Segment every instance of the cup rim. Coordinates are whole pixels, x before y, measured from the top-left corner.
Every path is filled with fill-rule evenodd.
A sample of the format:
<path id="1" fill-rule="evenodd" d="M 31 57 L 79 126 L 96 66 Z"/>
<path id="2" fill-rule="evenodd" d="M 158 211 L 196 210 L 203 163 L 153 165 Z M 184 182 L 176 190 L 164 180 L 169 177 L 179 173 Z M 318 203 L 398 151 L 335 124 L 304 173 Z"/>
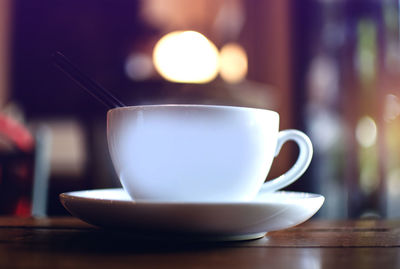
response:
<path id="1" fill-rule="evenodd" d="M 261 108 L 250 107 L 240 106 L 222 105 L 218 105 L 196 104 L 150 104 L 148 105 L 141 105 L 129 106 L 119 107 L 113 108 L 108 110 L 108 113 L 115 111 L 128 110 L 141 110 L 153 108 L 171 107 L 180 108 L 205 108 L 214 109 L 245 110 L 261 111 L 265 112 L 269 112 L 275 114 L 279 117 L 279 113 L 273 110 Z"/>

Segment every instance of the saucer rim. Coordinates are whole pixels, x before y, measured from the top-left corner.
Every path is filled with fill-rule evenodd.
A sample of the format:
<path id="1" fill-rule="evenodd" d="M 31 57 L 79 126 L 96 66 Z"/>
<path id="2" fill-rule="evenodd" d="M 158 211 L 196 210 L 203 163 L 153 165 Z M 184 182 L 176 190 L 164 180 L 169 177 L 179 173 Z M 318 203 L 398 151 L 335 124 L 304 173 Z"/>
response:
<path id="1" fill-rule="evenodd" d="M 133 204 L 142 205 L 155 205 L 160 206 L 164 205 L 171 206 L 205 206 L 203 205 L 211 206 L 216 205 L 220 206 L 237 205 L 248 205 L 271 204 L 286 204 L 290 201 L 291 202 L 302 200 L 322 200 L 322 204 L 326 198 L 320 194 L 306 192 L 286 191 L 278 191 L 270 193 L 261 193 L 257 195 L 255 199 L 248 201 L 203 201 L 205 202 L 197 201 L 159 201 L 155 200 L 153 201 L 141 200 L 137 201 L 133 200 L 120 200 L 108 198 L 87 197 L 81 195 L 77 195 L 77 193 L 91 192 L 100 191 L 126 191 L 122 188 L 102 188 L 98 189 L 82 190 L 66 192 L 59 194 L 60 200 L 71 199 L 75 200 L 88 201 L 103 203 Z M 260 197 L 268 195 L 270 194 L 287 196 L 285 195 L 296 195 L 293 199 L 282 201 L 265 201 Z M 130 195 L 126 193 L 128 196 Z"/>
<path id="2" fill-rule="evenodd" d="M 65 209 L 73 216 L 96 227 L 108 229 L 121 229 L 130 233 L 152 237 L 157 240 L 169 236 L 188 239 L 190 241 L 243 241 L 261 238 L 268 232 L 284 229 L 295 226 L 308 220 L 320 210 L 326 198 L 321 195 L 312 193 L 279 191 L 272 193 L 278 196 L 284 193 L 295 194 L 292 199 L 284 199 L 287 201 L 276 201 L 272 200 L 266 201 L 259 200 L 255 202 L 227 203 L 138 203 L 132 200 L 118 200 L 107 198 L 92 198 L 82 196 L 82 192 L 101 191 L 123 191 L 129 197 L 122 188 L 109 188 L 68 192 L 60 194 L 60 200 Z M 231 216 L 233 220 L 241 220 L 227 222 L 227 216 Z M 291 209 L 302 210 L 295 213 Z M 154 222 L 153 216 L 156 216 L 156 222 Z M 178 218 L 171 218 L 171 216 L 178 216 Z M 203 222 L 204 227 L 198 225 Z M 283 216 L 288 219 L 283 221 Z M 261 195 L 268 195 L 267 192 Z M 77 193 L 81 196 L 73 195 Z"/>

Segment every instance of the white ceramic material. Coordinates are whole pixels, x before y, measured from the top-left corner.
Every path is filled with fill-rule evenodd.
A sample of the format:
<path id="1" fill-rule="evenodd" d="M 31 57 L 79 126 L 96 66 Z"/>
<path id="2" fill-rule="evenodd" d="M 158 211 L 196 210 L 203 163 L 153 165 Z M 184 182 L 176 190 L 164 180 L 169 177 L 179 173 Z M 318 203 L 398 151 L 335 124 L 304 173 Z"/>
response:
<path id="1" fill-rule="evenodd" d="M 109 149 L 115 169 L 123 186 L 134 200 L 153 201 L 249 201 L 254 198 L 261 188 L 263 192 L 272 192 L 287 186 L 303 174 L 311 161 L 312 153 L 312 144 L 306 135 L 296 130 L 287 130 L 279 132 L 279 115 L 274 111 L 250 108 L 222 106 L 194 105 L 152 105 L 116 108 L 109 111 L 107 117 L 107 132 Z M 297 162 L 288 172 L 276 179 L 264 183 L 274 157 L 278 154 L 282 144 L 289 140 L 293 140 L 299 145 L 300 151 Z"/>
<path id="2" fill-rule="evenodd" d="M 80 191 L 61 194 L 60 199 L 65 208 L 73 215 L 91 224 L 102 227 L 119 228 L 124 228 L 133 233 L 161 236 L 172 235 L 181 235 L 204 240 L 244 240 L 258 238 L 264 236 L 266 232 L 288 228 L 304 222 L 317 212 L 324 202 L 324 197 L 316 194 L 293 192 L 279 192 L 259 194 L 252 202 L 221 203 L 183 203 L 135 202 L 130 197 L 123 189 L 104 189 L 100 190 Z"/>

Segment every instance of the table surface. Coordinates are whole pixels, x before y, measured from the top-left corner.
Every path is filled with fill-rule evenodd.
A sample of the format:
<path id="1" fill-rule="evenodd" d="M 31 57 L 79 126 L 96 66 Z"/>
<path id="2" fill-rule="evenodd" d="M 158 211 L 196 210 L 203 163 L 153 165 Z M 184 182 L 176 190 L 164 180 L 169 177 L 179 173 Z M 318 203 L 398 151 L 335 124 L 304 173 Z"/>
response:
<path id="1" fill-rule="evenodd" d="M 184 240 L 159 240 L 139 238 L 128 232 L 99 229 L 72 217 L 42 218 L 26 218 L 0 217 L 0 268 L 165 268 L 311 268 L 400 268 L 400 221 L 359 220 L 355 221 L 321 221 L 312 220 L 293 228 L 269 233 L 262 239 L 242 242 L 196 242 Z"/>

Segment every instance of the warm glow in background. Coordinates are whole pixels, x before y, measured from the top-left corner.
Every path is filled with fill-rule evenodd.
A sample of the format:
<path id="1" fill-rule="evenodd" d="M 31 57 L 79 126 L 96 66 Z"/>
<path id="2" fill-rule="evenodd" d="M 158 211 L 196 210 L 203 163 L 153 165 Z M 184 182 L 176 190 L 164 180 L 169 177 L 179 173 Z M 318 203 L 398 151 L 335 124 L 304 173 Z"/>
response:
<path id="1" fill-rule="evenodd" d="M 190 83 L 206 83 L 211 81 L 217 76 L 219 64 L 218 50 L 213 43 L 200 33 L 193 31 L 176 31 L 168 34 L 162 37 L 155 46 L 153 56 L 154 64 L 158 72 L 166 79 L 173 82 Z"/>

